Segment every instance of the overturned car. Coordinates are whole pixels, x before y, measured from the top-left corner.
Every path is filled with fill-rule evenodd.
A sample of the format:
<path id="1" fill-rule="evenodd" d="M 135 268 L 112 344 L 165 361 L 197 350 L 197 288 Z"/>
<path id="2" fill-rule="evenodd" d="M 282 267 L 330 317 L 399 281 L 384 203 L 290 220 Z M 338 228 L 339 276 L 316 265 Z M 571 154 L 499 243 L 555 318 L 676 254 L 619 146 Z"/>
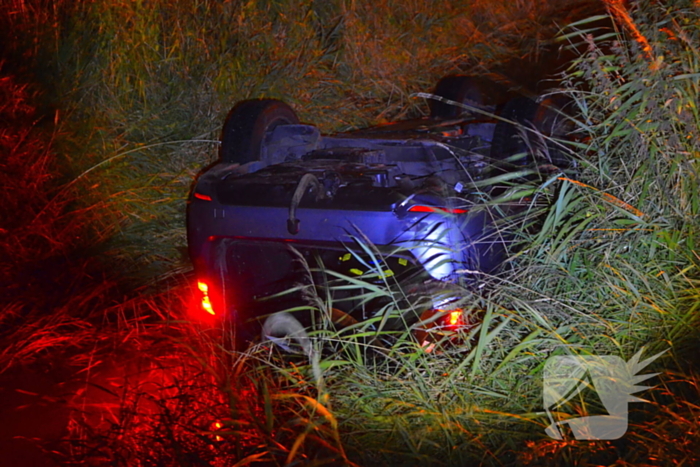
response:
<path id="1" fill-rule="evenodd" d="M 507 196 L 511 182 L 537 176 L 533 166 L 565 167 L 570 164 L 558 141 L 569 129 L 561 100 L 549 97 L 537 100 L 509 93 L 492 82 L 458 74 L 441 79 L 430 98 L 430 116 L 333 135 L 322 135 L 314 125 L 301 124 L 292 108 L 278 99 L 243 100 L 231 110 L 223 127 L 219 161 L 199 175 L 189 198 L 187 227 L 189 250 L 200 290 L 202 309 L 209 315 L 222 317 L 230 321 L 240 345 L 259 336 L 262 320 L 273 312 L 296 309 L 296 316 L 307 325 L 314 319 L 309 293 L 324 297 L 334 321 L 341 325 L 366 322 L 387 311 L 386 299 L 369 298 L 345 283 L 396 284 L 424 299 L 410 314 L 379 319 L 383 329 L 408 329 L 428 317 L 449 327 L 465 322 L 445 305 L 456 297 L 433 291 L 449 289 L 450 284 L 465 284 L 480 274 L 495 273 L 507 258 L 517 217 L 530 208 L 530 199 Z M 534 149 L 529 133 L 539 136 L 540 150 Z"/>

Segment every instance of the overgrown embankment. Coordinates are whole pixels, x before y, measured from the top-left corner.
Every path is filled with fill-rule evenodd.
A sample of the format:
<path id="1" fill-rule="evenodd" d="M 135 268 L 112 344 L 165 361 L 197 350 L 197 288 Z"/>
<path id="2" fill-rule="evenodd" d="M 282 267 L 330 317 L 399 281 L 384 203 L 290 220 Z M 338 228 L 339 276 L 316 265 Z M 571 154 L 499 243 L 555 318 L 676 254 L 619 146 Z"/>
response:
<path id="1" fill-rule="evenodd" d="M 185 270 L 184 199 L 195 173 L 216 158 L 219 126 L 228 109 L 237 100 L 268 95 L 289 101 L 304 119 L 331 131 L 420 114 L 427 106 L 410 94 L 430 89 L 441 75 L 458 71 L 486 76 L 514 57 L 537 56 L 557 29 L 591 10 L 564 2 L 301 2 L 51 2 L 3 0 L 2 37 L 5 47 L 2 146 L 2 272 L 6 285 L 0 324 L 3 342 L 0 367 L 43 365 L 65 350 L 73 368 L 90 368 L 112 349 L 127 347 L 137 352 L 166 348 L 185 362 L 179 368 L 170 356 L 154 355 L 151 377 L 116 383 L 110 403 L 95 409 L 111 415 L 104 425 L 87 423 L 78 406 L 63 451 L 66 464 L 112 459 L 118 465 L 226 465 L 232 462 L 283 464 L 354 461 L 359 464 L 666 465 L 697 462 L 697 337 L 698 127 L 700 21 L 697 6 L 691 1 L 607 2 L 616 27 L 600 29 L 596 18 L 564 29 L 569 38 L 553 45 L 573 43 L 585 53 L 570 71 L 567 92 L 578 108 L 573 151 L 579 165 L 574 174 L 555 174 L 536 191 L 550 205 L 541 230 L 519 232 L 525 246 L 512 259 L 510 273 L 486 279 L 482 288 L 465 290 L 462 304 L 482 317 L 463 346 L 429 354 L 409 339 L 399 340 L 385 361 L 368 363 L 357 335 L 326 332 L 318 347 L 344 346 L 344 353 L 322 355 L 323 385 L 319 385 L 305 359 L 280 358 L 262 346 L 244 356 L 224 351 L 220 334 L 182 322 L 189 289 L 162 280 Z M 657 365 L 659 389 L 641 394 L 652 404 L 633 403 L 628 433 L 620 441 L 559 441 L 547 438 L 542 393 L 544 363 L 549 356 L 611 354 L 628 359 L 646 345 L 645 356 L 671 349 Z M 601 406 L 585 400 L 561 407 L 562 415 L 600 414 Z M 155 283 L 160 294 L 141 294 L 133 284 Z M 130 287 L 117 286 L 112 271 L 131 277 Z M 34 83 L 25 87 L 16 76 Z"/>

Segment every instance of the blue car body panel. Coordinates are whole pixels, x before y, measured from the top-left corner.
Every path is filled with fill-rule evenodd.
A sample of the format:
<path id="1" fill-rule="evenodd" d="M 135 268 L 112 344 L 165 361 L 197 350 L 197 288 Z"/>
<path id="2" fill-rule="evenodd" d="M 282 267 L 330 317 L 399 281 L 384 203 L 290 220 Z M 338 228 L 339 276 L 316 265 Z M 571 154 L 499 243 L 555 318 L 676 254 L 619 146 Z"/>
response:
<path id="1" fill-rule="evenodd" d="M 446 282 L 456 281 L 475 272 L 493 272 L 504 261 L 509 240 L 500 233 L 494 222 L 495 215 L 464 188 L 483 177 L 493 124 L 459 120 L 448 122 L 427 118 L 325 137 L 312 125 L 283 125 L 266 135 L 261 148 L 261 159 L 273 162 L 256 161 L 244 165 L 217 163 L 202 173 L 193 187 L 188 204 L 188 243 L 196 274 L 204 278 L 224 274 L 239 286 L 238 293 L 255 297 L 278 292 L 294 284 L 295 276 L 290 265 L 295 260 L 290 247 L 306 251 L 336 252 L 326 257 L 324 265 L 332 269 L 334 260 L 350 250 L 361 251 L 356 241 L 375 246 L 381 254 L 401 259 L 434 280 Z M 217 263 L 222 254 L 218 247 L 223 244 L 238 251 L 235 261 L 224 267 Z"/>

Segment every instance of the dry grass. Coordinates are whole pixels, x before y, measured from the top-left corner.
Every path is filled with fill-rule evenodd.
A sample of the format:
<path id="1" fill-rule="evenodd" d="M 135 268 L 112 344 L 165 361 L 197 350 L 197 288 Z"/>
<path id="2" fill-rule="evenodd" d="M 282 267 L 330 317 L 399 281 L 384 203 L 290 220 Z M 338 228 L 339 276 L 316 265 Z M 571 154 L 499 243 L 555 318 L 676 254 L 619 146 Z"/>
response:
<path id="1" fill-rule="evenodd" d="M 540 233 L 521 232 L 526 247 L 514 256 L 510 274 L 485 279 L 481 290 L 465 289 L 464 302 L 483 316 L 464 346 L 429 355 L 410 341 L 399 339 L 387 359 L 369 364 L 356 336 L 326 332 L 322 365 L 326 387 L 321 391 L 306 360 L 281 356 L 263 345 L 244 355 L 226 351 L 221 333 L 188 321 L 190 291 L 184 250 L 184 198 L 196 173 L 216 158 L 216 141 L 223 116 L 236 100 L 263 95 L 289 100 L 305 121 L 318 122 L 325 132 L 420 114 L 427 108 L 411 94 L 428 90 L 444 74 L 457 71 L 511 78 L 502 65 L 512 58 L 549 56 L 551 34 L 590 7 L 565 1 L 517 2 L 297 2 L 56 2 L 47 10 L 40 2 L 3 0 L 2 39 L 11 45 L 1 81 L 0 242 L 1 267 L 0 372 L 23 366 L 41 368 L 56 360 L 69 367 L 84 390 L 71 399 L 70 436 L 62 446 L 62 462 L 125 465 L 282 465 L 317 463 L 400 464 L 413 463 L 562 465 L 668 463 L 671 458 L 691 464 L 697 460 L 694 359 L 697 322 L 697 141 L 697 15 L 694 3 L 670 2 L 688 21 L 668 20 L 657 2 L 626 10 L 625 25 L 613 43 L 601 46 L 588 35 L 571 35 L 589 51 L 573 72 L 571 87 L 581 110 L 578 184 L 556 179 L 537 193 L 551 205 Z M 570 352 L 600 352 L 627 355 L 649 344 L 673 349 L 660 389 L 647 394 L 654 402 L 633 413 L 632 428 L 623 441 L 590 443 L 556 442 L 541 434 L 547 423 L 541 409 L 541 365 L 547 356 Z M 16 76 L 33 77 L 34 87 L 22 84 Z"/>

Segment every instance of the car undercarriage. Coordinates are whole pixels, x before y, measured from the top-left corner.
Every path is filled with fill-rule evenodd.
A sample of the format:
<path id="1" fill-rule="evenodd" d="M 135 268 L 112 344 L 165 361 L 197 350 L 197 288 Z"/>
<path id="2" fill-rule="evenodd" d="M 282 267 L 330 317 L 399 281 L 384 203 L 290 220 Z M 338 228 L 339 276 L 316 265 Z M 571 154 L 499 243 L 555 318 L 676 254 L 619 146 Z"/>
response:
<path id="1" fill-rule="evenodd" d="M 409 327 L 420 320 L 426 310 L 436 310 L 454 298 L 444 292 L 452 284 L 464 284 L 479 275 L 495 273 L 506 260 L 515 240 L 514 233 L 533 208 L 533 199 L 512 194 L 519 183 L 540 178 L 542 167 L 556 170 L 571 165 L 571 160 L 562 156 L 560 137 L 567 131 L 561 105 L 505 94 L 499 99 L 478 94 L 484 86 L 478 79 L 463 76 L 444 78 L 435 89 L 440 103 L 452 105 L 431 107 L 431 116 L 344 133 L 323 136 L 315 126 L 300 123 L 291 107 L 274 99 L 242 101 L 228 115 L 222 134 L 221 160 L 201 173 L 188 202 L 188 243 L 196 274 L 205 291 L 209 313 L 224 316 L 238 324 L 242 342 L 253 340 L 260 330 L 260 321 L 272 313 L 292 309 L 305 326 L 313 322 L 309 293 L 327 297 L 331 308 L 356 324 L 386 311 L 388 298 L 373 301 L 339 284 L 352 279 L 370 284 L 398 284 L 412 299 L 410 316 L 382 320 L 383 329 Z M 533 140 L 542 142 L 538 155 Z"/>

